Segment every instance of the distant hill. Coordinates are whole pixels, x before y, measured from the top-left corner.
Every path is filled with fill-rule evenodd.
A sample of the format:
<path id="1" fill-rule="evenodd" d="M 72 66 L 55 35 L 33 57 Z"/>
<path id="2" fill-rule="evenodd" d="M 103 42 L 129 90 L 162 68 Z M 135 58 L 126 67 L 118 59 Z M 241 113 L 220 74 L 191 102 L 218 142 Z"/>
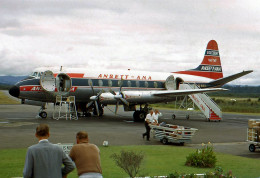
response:
<path id="1" fill-rule="evenodd" d="M 27 77 L 28 76 L 0 76 L 0 85 L 13 85 L 19 81 Z"/>
<path id="2" fill-rule="evenodd" d="M 256 86 L 238 85 L 223 85 L 225 86 L 221 87 L 229 90 L 224 92 L 219 92 L 209 93 L 210 96 L 220 96 L 237 97 L 253 97 L 260 98 L 260 86 Z"/>

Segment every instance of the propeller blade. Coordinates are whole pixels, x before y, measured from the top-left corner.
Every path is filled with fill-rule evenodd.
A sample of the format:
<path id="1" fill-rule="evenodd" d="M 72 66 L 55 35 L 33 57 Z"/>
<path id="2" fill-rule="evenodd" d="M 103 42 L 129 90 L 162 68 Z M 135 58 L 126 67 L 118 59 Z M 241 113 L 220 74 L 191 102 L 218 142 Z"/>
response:
<path id="1" fill-rule="evenodd" d="M 116 95 L 115 91 L 114 91 L 111 89 L 108 91 L 114 95 Z"/>
<path id="2" fill-rule="evenodd" d="M 93 96 L 94 94 L 94 89 L 91 81 L 90 85 L 92 90 Z"/>
<path id="3" fill-rule="evenodd" d="M 129 106 L 129 102 L 127 100 L 123 98 L 119 98 L 125 105 Z"/>
<path id="4" fill-rule="evenodd" d="M 97 101 L 95 101 L 96 110 L 98 117 L 99 115 L 99 110 Z"/>
<path id="5" fill-rule="evenodd" d="M 117 114 L 119 102 L 118 100 L 115 108 L 115 114 Z"/>
<path id="6" fill-rule="evenodd" d="M 88 103 L 86 107 L 89 108 L 93 103 L 93 101 L 92 101 Z"/>
<path id="7" fill-rule="evenodd" d="M 97 98 L 105 91 L 102 90 L 97 94 Z"/>

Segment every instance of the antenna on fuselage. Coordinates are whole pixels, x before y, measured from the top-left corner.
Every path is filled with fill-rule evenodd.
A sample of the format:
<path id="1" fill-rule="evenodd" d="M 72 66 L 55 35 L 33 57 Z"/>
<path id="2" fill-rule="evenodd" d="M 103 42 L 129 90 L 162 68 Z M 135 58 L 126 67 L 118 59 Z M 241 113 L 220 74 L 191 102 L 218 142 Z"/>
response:
<path id="1" fill-rule="evenodd" d="M 60 68 L 60 71 L 62 71 L 62 65 Z"/>

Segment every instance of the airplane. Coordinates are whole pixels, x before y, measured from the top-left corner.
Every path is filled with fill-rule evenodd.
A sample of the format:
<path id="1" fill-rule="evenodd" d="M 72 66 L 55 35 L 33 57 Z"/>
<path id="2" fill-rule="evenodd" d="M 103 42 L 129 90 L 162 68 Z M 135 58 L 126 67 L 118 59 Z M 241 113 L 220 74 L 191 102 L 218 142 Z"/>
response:
<path id="1" fill-rule="evenodd" d="M 125 111 L 134 111 L 133 116 L 134 121 L 143 121 L 148 111 L 149 104 L 174 101 L 177 96 L 186 96 L 192 94 L 219 91 L 224 91 L 224 88 L 218 88 L 229 82 L 252 72 L 252 70 L 244 71 L 227 77 L 223 77 L 222 69 L 217 42 L 214 40 L 210 40 L 207 45 L 204 57 L 201 63 L 197 68 L 183 71 L 169 72 L 155 72 L 127 70 L 96 70 L 92 68 L 88 68 L 82 67 L 78 68 L 68 67 L 40 67 L 35 69 L 31 75 L 15 84 L 9 91 L 9 94 L 20 99 L 23 104 L 28 104 L 41 106 L 39 116 L 43 118 L 48 117 L 45 108 L 46 103 L 55 103 L 57 96 L 67 97 L 74 96 L 78 112 L 82 112 L 84 116 L 91 116 L 91 112 L 95 115 L 102 116 L 104 112 L 103 107 L 109 105 L 115 105 L 115 114 L 119 105 L 123 105 Z M 200 89 L 182 89 L 181 85 L 186 83 L 199 85 Z M 136 106 L 140 106 L 139 110 Z"/>

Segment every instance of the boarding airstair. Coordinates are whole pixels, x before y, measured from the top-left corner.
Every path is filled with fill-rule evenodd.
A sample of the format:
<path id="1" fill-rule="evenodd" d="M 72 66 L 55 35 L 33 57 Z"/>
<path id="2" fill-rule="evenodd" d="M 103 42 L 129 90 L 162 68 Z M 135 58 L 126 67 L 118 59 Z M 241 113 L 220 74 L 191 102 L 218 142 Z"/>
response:
<path id="1" fill-rule="evenodd" d="M 65 118 L 66 120 L 70 119 L 69 120 L 75 119 L 73 120 L 78 120 L 77 110 L 76 107 L 75 100 L 75 96 L 68 96 L 66 97 L 61 95 L 57 95 L 56 97 L 56 101 L 54 105 L 53 118 L 57 120 Z"/>
<path id="2" fill-rule="evenodd" d="M 193 102 L 197 106 L 207 119 L 209 121 L 220 121 L 222 118 L 222 112 L 218 105 L 206 94 L 204 93 L 202 94 L 195 94 L 189 95 L 189 96 Z M 180 85 L 180 89 L 184 90 L 191 89 L 200 89 L 196 84 L 192 84 L 185 83 L 181 84 Z"/>

